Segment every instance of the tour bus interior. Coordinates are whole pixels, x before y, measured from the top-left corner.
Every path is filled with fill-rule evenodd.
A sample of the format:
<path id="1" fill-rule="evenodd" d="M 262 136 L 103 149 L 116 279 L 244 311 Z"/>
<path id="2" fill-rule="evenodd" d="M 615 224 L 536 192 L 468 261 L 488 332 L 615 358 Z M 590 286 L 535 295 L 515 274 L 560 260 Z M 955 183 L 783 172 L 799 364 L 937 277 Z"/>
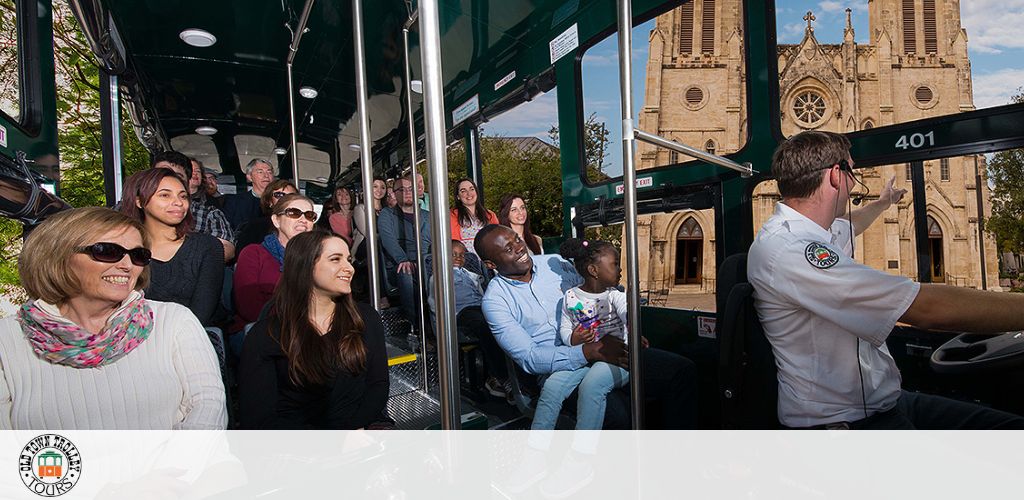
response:
<path id="1" fill-rule="evenodd" d="M 680 105 L 694 111 L 719 105 L 734 134 L 697 139 L 660 129 L 658 105 L 640 100 L 665 98 L 649 87 L 632 106 L 638 130 L 657 137 L 637 144 L 634 175 L 595 176 L 588 170 L 585 130 L 591 99 L 586 98 L 588 50 L 617 39 L 616 1 L 455 0 L 440 2 L 444 144 L 464 141 L 466 176 L 487 184 L 479 151 L 480 126 L 556 88 L 563 223 L 560 235 L 548 235 L 544 247 L 554 250 L 562 239 L 602 228 L 622 228 L 623 286 L 639 288 L 639 323 L 653 345 L 691 357 L 698 365 L 701 428 L 773 426 L 764 419 L 732 419 L 737 399 L 750 393 L 726 386 L 736 373 L 768 369 L 746 326 L 735 324 L 729 350 L 722 350 L 722 318 L 733 287 L 722 288 L 725 258 L 748 251 L 757 227 L 778 197 L 770 183 L 770 161 L 774 148 L 800 125 L 829 118 L 792 114 L 794 108 L 818 109 L 815 98 L 840 98 L 803 80 L 786 80 L 801 52 L 789 46 L 819 50 L 810 19 L 800 43 L 780 43 L 774 1 L 739 1 L 725 14 L 735 36 L 718 35 L 719 48 L 673 62 L 675 69 L 732 66 L 728 89 L 713 87 L 714 77 L 684 89 Z M 279 178 L 294 179 L 304 193 L 322 203 L 337 185 L 360 185 L 372 175 L 394 177 L 430 153 L 424 72 L 416 2 L 395 0 L 363 2 L 365 81 L 358 81 L 351 2 L 288 0 L 281 2 L 140 2 L 128 0 L 70 0 L 102 73 L 105 136 L 118 128 L 109 111 L 125 100 L 140 142 L 152 152 L 172 148 L 199 159 L 219 177 L 227 193 L 246 190 L 245 166 L 253 158 L 268 159 Z M 1024 103 L 883 122 L 877 118 L 839 129 L 851 140 L 857 174 L 875 191 L 892 173 L 910 192 L 891 228 L 903 258 L 867 257 L 917 280 L 983 288 L 984 271 L 969 279 L 946 258 L 960 244 L 987 238 L 951 222 L 942 206 L 980 214 L 974 200 L 951 200 L 940 194 L 950 161 L 961 177 L 987 154 L 1024 146 Z M 22 23 L 19 116 L 0 115 L 5 140 L 0 146 L 0 214 L 31 226 L 68 205 L 41 187 L 58 180 L 54 170 L 58 141 L 49 1 L 15 1 Z M 986 340 L 897 326 L 888 345 L 903 374 L 904 388 L 976 401 L 1023 415 L 1024 343 L 1012 339 Z M 389 351 L 392 380 L 391 407 L 401 428 L 494 427 L 519 419 L 518 409 L 473 392 L 480 362 L 472 347 L 452 342 L 454 353 L 438 343 L 438 353 L 418 352 L 398 334 Z M 693 16 L 694 1 L 633 0 L 632 25 L 656 28 L 676 14 Z M 715 295 L 704 305 L 673 305 L 665 300 L 674 287 L 691 287 Z M 647 238 L 632 269 L 627 264 L 628 237 Z M 104 144 L 106 183 L 115 182 L 114 145 Z M 637 187 L 630 201 L 622 182 L 635 177 Z M 935 100 L 923 91 L 915 95 L 925 109 Z M 196 39 L 187 39 L 185 28 L 204 28 Z M 646 34 L 632 37 L 636 47 L 648 47 Z M 410 328 L 397 319 L 389 328 Z M 449 379 L 456 391 L 441 389 Z M 446 410 L 462 418 L 442 418 Z"/>

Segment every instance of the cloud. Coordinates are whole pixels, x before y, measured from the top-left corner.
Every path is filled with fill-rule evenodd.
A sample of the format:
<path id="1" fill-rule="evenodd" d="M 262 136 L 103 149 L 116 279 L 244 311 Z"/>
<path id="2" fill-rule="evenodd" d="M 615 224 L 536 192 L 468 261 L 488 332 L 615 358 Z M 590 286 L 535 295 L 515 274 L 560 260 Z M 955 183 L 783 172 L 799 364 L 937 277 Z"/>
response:
<path id="1" fill-rule="evenodd" d="M 962 26 L 967 29 L 970 49 L 982 53 L 999 53 L 1006 49 L 1024 49 L 1024 37 L 1020 37 L 1020 26 L 1024 25 L 1024 0 L 972 0 L 961 4 Z"/>
<path id="2" fill-rule="evenodd" d="M 973 82 L 974 104 L 978 109 L 1012 103 L 1011 97 L 1019 92 L 1024 82 L 1024 69 L 1018 68 L 1007 68 L 992 73 L 973 76 Z"/>
<path id="3" fill-rule="evenodd" d="M 556 91 L 552 91 L 536 97 L 533 101 L 525 103 L 490 120 L 482 126 L 490 134 L 497 134 L 505 136 L 532 136 L 546 139 L 549 128 L 558 123 L 557 104 L 557 95 Z"/>
<path id="4" fill-rule="evenodd" d="M 818 7 L 821 12 L 828 13 L 835 13 L 844 12 L 847 7 L 854 11 L 867 12 L 868 8 L 868 3 L 863 1 L 857 2 L 845 2 L 833 0 L 826 0 L 819 2 Z"/>
<path id="5" fill-rule="evenodd" d="M 778 33 L 778 38 L 780 43 L 798 43 L 802 40 L 806 24 L 799 22 L 793 23 L 785 24 Z"/>

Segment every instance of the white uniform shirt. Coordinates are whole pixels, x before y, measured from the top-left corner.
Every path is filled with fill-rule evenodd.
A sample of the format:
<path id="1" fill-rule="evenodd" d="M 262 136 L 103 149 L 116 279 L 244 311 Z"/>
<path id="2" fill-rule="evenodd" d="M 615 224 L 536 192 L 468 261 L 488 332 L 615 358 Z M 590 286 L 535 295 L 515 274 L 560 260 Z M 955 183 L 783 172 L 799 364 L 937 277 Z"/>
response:
<path id="1" fill-rule="evenodd" d="M 858 263 L 851 258 L 850 225 L 846 219 L 836 219 L 829 231 L 783 203 L 777 203 L 775 212 L 758 233 L 748 255 L 748 278 L 754 289 L 755 308 L 776 356 L 779 384 L 778 416 L 782 424 L 791 427 L 804 427 L 861 419 L 868 415 L 891 409 L 899 398 L 901 380 L 899 372 L 884 342 L 897 321 L 908 309 L 919 291 L 920 285 L 904 277 L 887 274 Z"/>

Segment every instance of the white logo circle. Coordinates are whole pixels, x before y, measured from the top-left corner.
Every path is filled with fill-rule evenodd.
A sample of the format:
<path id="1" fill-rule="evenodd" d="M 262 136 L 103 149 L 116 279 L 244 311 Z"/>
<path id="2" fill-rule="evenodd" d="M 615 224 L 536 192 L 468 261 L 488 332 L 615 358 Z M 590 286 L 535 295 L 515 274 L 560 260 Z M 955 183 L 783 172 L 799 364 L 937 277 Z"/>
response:
<path id="1" fill-rule="evenodd" d="M 42 497 L 56 497 L 68 492 L 80 479 L 82 466 L 81 456 L 73 443 L 65 437 L 55 434 L 43 434 L 32 439 L 22 450 L 19 459 L 19 474 L 24 484 L 31 491 Z"/>

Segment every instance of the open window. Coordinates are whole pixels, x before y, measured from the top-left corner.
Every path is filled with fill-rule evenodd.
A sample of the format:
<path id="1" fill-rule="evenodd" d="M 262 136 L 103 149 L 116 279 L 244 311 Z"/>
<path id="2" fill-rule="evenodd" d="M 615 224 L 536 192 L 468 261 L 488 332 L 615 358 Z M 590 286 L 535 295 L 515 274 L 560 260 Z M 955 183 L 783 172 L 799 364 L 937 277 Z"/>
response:
<path id="1" fill-rule="evenodd" d="M 23 17 L 21 13 L 23 1 L 16 0 L 0 5 L 0 112 L 10 118 L 13 123 L 21 123 L 22 100 L 24 89 L 22 78 L 23 72 L 22 58 L 24 53 L 21 48 L 23 39 L 21 35 Z"/>
<path id="2" fill-rule="evenodd" d="M 746 67 L 743 8 L 741 3 L 710 0 L 689 0 L 633 28 L 633 81 L 634 122 L 638 129 L 697 148 L 724 155 L 736 152 L 747 143 Z M 580 122 L 583 128 L 586 182 L 593 183 L 622 175 L 621 131 L 619 102 L 617 34 L 613 32 L 585 50 L 579 63 L 582 83 Z M 675 165 L 692 159 L 643 142 L 637 142 L 637 170 Z M 609 140 L 607 144 L 590 139 L 603 128 Z"/>

